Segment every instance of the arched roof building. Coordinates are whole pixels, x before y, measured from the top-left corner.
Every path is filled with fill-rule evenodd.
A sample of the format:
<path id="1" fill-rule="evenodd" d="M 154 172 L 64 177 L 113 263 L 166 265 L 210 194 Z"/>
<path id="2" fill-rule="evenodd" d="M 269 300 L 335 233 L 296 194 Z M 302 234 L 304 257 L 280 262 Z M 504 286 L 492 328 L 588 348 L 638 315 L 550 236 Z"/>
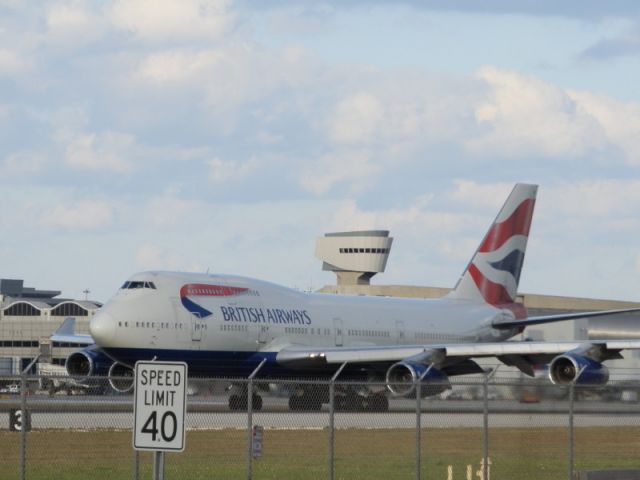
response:
<path id="1" fill-rule="evenodd" d="M 75 318 L 77 333 L 87 333 L 90 320 L 101 306 L 99 302 L 57 298 L 61 291 L 49 290 L 39 290 L 23 286 L 23 280 L 7 279 L 0 279 L 0 358 L 7 357 L 18 359 L 18 368 L 23 367 L 39 354 L 41 361 L 60 363 L 76 348 L 70 345 L 51 345 L 49 338 L 66 318 Z"/>

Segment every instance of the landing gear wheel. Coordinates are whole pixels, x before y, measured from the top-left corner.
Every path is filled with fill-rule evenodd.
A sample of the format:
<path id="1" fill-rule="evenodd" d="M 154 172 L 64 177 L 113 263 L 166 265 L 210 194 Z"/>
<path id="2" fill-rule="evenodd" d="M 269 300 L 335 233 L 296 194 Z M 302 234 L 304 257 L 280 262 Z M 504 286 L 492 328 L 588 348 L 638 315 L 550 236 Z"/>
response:
<path id="1" fill-rule="evenodd" d="M 301 396 L 294 396 L 289 397 L 289 409 L 292 411 L 320 411 L 322 405 L 320 400 L 315 398 L 303 395 Z"/>
<path id="2" fill-rule="evenodd" d="M 238 411 L 247 410 L 247 401 L 246 396 L 242 395 L 234 395 L 229 396 L 229 406 L 230 410 L 234 411 Z"/>
<path id="3" fill-rule="evenodd" d="M 364 407 L 363 401 L 359 396 L 351 394 L 336 397 L 336 401 L 335 405 L 337 411 L 355 411 L 362 410 Z"/>
<path id="4" fill-rule="evenodd" d="M 301 397 L 293 395 L 289 397 L 288 404 L 290 410 L 292 411 L 296 411 L 300 410 L 300 403 L 301 405 L 300 399 Z"/>
<path id="5" fill-rule="evenodd" d="M 389 401 L 387 397 L 383 395 L 375 395 L 370 397 L 369 404 L 369 409 L 374 412 L 388 412 L 389 408 Z"/>
<path id="6" fill-rule="evenodd" d="M 234 394 L 229 397 L 228 401 L 229 409 L 233 411 L 241 410 L 240 409 L 240 400 L 239 396 Z"/>
<path id="7" fill-rule="evenodd" d="M 311 411 L 315 411 L 319 412 L 322 408 L 322 403 L 320 399 L 311 399 L 310 402 L 310 406 L 309 410 Z"/>
<path id="8" fill-rule="evenodd" d="M 229 409 L 233 411 L 247 411 L 248 407 L 248 404 L 246 395 L 240 395 L 234 394 L 229 397 Z M 261 395 L 254 394 L 252 397 L 252 408 L 254 411 L 258 411 L 262 409 L 263 403 Z"/>

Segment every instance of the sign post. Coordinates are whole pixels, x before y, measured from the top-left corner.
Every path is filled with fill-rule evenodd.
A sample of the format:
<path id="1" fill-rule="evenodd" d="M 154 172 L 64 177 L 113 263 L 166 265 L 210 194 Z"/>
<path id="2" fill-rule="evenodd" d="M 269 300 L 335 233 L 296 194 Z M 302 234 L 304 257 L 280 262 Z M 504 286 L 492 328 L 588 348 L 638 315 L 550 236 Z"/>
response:
<path id="1" fill-rule="evenodd" d="M 187 371 L 187 365 L 183 362 L 153 362 L 140 361 L 135 364 L 135 391 L 133 447 L 137 450 L 154 451 L 154 479 L 160 480 L 164 479 L 164 452 L 182 452 L 185 447 L 185 426 Z"/>

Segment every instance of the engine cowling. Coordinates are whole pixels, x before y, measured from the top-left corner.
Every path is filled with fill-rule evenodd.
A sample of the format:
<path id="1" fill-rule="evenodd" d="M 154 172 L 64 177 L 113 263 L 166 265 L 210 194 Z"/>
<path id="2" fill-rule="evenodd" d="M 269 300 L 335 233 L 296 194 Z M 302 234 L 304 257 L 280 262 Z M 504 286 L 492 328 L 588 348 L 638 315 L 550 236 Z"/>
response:
<path id="1" fill-rule="evenodd" d="M 107 374 L 113 362 L 113 361 L 103 353 L 94 345 L 73 353 L 66 359 L 65 366 L 67 372 L 71 377 L 80 378 L 85 378 L 91 376 L 98 376 Z"/>
<path id="2" fill-rule="evenodd" d="M 608 368 L 601 363 L 587 357 L 567 353 L 554 358 L 549 365 L 549 377 L 554 384 L 566 385 L 572 383 L 583 385 L 602 385 L 606 384 L 609 378 L 609 373 Z"/>
<path id="3" fill-rule="evenodd" d="M 120 393 L 126 393 L 132 390 L 134 385 L 134 373 L 131 368 L 118 362 L 114 362 L 109 369 L 108 376 L 110 385 L 112 389 Z"/>
<path id="4" fill-rule="evenodd" d="M 393 365 L 387 370 L 386 377 L 386 382 L 387 388 L 394 396 L 411 397 L 416 397 L 416 381 L 423 375 L 425 375 L 420 385 L 420 395 L 422 398 L 439 394 L 451 388 L 449 380 L 446 374 L 437 369 L 421 363 L 415 363 L 406 361 L 402 361 Z M 428 368 L 429 372 L 425 374 Z"/>

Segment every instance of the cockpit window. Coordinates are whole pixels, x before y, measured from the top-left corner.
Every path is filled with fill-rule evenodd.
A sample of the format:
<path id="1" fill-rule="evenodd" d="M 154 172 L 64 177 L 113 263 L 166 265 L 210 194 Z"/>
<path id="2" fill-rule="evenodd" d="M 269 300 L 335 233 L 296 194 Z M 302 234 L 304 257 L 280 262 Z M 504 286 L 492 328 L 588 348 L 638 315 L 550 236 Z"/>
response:
<path id="1" fill-rule="evenodd" d="M 122 289 L 142 289 L 140 288 L 156 289 L 156 285 L 152 282 L 144 281 L 126 281 L 121 288 Z"/>

